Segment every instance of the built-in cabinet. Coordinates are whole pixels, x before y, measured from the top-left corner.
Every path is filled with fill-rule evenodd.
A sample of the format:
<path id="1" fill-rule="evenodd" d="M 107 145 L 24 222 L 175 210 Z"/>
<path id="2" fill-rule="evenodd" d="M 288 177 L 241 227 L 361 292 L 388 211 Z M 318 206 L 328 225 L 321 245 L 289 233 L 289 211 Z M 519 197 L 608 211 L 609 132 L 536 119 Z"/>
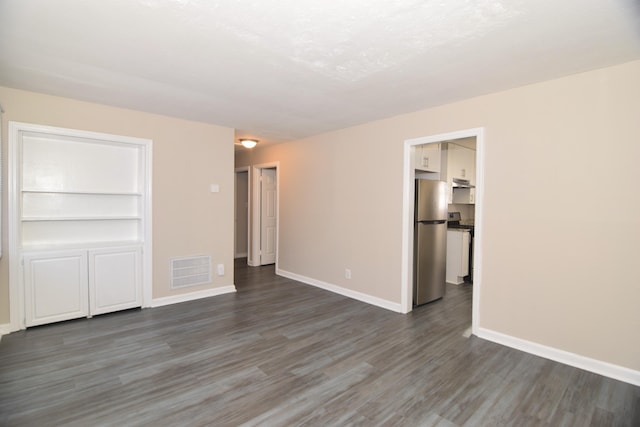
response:
<path id="1" fill-rule="evenodd" d="M 149 228 L 149 169 L 150 141 L 34 125 L 16 124 L 21 129 L 15 133 L 17 199 L 14 207 L 18 221 L 18 235 L 13 237 L 21 256 L 21 277 L 24 290 L 24 326 L 32 326 L 142 306 L 144 275 L 143 253 Z"/>
<path id="2" fill-rule="evenodd" d="M 88 250 L 89 310 L 89 316 L 100 314 L 142 306 L 141 269 L 141 247 L 137 245 L 125 247 L 110 247 Z"/>
<path id="3" fill-rule="evenodd" d="M 458 179 L 468 180 L 473 185 L 475 185 L 475 150 L 452 143 L 448 143 L 448 165 L 447 169 L 449 179 L 457 178 Z"/>
<path id="4" fill-rule="evenodd" d="M 26 299 L 25 322 L 27 327 L 82 317 L 90 317 L 94 315 L 141 306 L 142 302 L 141 271 L 141 248 L 137 246 L 82 250 L 26 251 L 23 256 L 25 293 Z"/>
<path id="5" fill-rule="evenodd" d="M 59 251 L 23 253 L 24 275 L 25 305 L 25 322 L 27 327 L 88 316 L 88 297 L 87 252 L 75 250 L 57 250 Z"/>
<path id="6" fill-rule="evenodd" d="M 415 146 L 414 165 L 415 170 L 426 172 L 441 172 L 441 149 L 440 144 L 431 144 L 427 144 Z"/>

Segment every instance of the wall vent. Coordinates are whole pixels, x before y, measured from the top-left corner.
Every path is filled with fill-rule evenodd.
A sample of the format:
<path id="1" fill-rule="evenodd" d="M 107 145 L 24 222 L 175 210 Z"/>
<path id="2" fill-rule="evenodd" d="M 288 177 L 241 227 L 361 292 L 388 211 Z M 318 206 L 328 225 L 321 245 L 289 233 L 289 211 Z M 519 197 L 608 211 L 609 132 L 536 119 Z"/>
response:
<path id="1" fill-rule="evenodd" d="M 211 283 L 211 256 L 195 256 L 193 257 L 171 258 L 171 288 L 180 288 L 205 284 Z"/>

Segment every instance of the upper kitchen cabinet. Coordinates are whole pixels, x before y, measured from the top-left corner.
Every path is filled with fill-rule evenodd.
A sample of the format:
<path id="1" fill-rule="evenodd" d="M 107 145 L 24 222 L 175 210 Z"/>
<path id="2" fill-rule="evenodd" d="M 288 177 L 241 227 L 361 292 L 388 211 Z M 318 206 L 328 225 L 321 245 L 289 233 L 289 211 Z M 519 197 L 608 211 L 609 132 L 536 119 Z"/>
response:
<path id="1" fill-rule="evenodd" d="M 448 165 L 447 169 L 448 173 L 448 180 L 451 182 L 454 178 L 464 180 L 468 180 L 471 185 L 475 185 L 475 150 L 453 143 L 448 143 Z"/>
<path id="2" fill-rule="evenodd" d="M 447 143 L 443 148 L 443 157 L 446 167 L 446 177 L 448 185 L 448 204 L 475 204 L 475 190 L 476 176 L 475 163 L 476 159 L 475 142 L 475 138 L 467 138 Z"/>
<path id="3" fill-rule="evenodd" d="M 430 144 L 419 145 L 415 147 L 414 168 L 416 170 L 427 172 L 441 172 L 441 151 L 440 144 L 435 144 Z"/>

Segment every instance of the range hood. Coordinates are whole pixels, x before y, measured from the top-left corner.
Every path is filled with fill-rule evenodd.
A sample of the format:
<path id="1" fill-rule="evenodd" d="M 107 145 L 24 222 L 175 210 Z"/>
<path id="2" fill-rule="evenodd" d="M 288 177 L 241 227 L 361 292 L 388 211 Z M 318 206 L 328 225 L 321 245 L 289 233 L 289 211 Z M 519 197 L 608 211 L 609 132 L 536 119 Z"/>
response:
<path id="1" fill-rule="evenodd" d="M 454 189 L 457 188 L 475 188 L 475 186 L 470 184 L 470 181 L 466 179 L 454 178 L 452 180 L 452 186 Z"/>

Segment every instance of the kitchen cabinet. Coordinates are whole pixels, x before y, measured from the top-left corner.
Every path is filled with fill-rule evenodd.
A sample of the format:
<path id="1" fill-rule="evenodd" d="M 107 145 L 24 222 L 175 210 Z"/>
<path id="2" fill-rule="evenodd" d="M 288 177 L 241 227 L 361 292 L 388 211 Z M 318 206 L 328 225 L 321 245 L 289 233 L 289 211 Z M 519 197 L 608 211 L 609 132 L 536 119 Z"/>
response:
<path id="1" fill-rule="evenodd" d="M 25 318 L 27 327 L 84 317 L 141 306 L 142 301 L 141 252 L 140 246 L 99 248 L 85 250 L 81 249 L 25 252 L 23 259 L 24 263 L 25 297 L 26 303 Z"/>
<path id="2" fill-rule="evenodd" d="M 475 188 L 454 188 L 452 192 L 452 199 L 450 203 L 457 204 L 475 204 Z"/>
<path id="3" fill-rule="evenodd" d="M 471 185 L 475 185 L 475 150 L 457 145 L 453 143 L 448 143 L 447 170 L 447 174 L 450 181 L 454 178 L 468 180 Z"/>
<path id="4" fill-rule="evenodd" d="M 446 174 L 448 186 L 448 203 L 451 204 L 455 203 L 460 204 L 475 204 L 475 189 L 464 189 L 457 187 L 454 190 L 453 180 L 466 180 L 471 186 L 475 186 L 476 177 L 475 164 L 475 150 L 452 143 L 448 143 L 446 153 L 447 165 L 446 170 Z"/>
<path id="5" fill-rule="evenodd" d="M 447 230 L 447 246 L 446 269 L 446 282 L 458 285 L 464 283 L 464 277 L 469 275 L 469 256 L 470 234 L 469 230 L 461 229 Z"/>
<path id="6" fill-rule="evenodd" d="M 434 144 L 427 144 L 415 146 L 414 163 L 414 169 L 417 170 L 427 172 L 441 172 L 441 153 L 440 144 Z"/>

